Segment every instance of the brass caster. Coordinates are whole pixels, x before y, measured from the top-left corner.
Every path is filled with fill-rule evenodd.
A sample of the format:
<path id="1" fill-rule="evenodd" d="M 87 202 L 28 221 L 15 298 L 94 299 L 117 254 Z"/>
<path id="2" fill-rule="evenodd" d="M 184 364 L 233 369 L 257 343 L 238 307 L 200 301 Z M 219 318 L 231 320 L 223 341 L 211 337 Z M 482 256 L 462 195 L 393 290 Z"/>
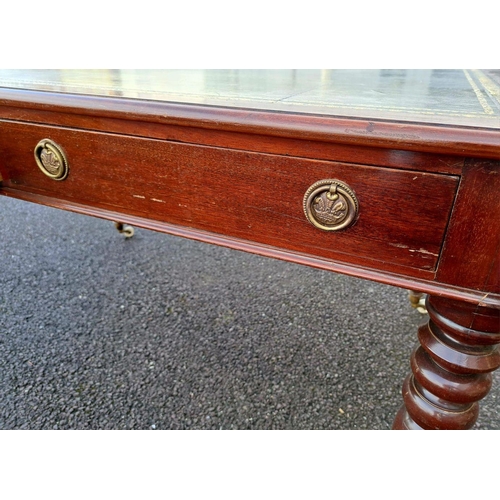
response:
<path id="1" fill-rule="evenodd" d="M 127 239 L 133 237 L 134 233 L 134 229 L 133 227 L 128 225 L 124 225 L 124 224 L 119 222 L 115 222 L 115 228 L 127 238 Z"/>
<path id="2" fill-rule="evenodd" d="M 408 291 L 409 296 L 409 300 L 412 307 L 422 314 L 427 314 L 427 311 L 425 303 L 425 294 L 411 290 Z"/>

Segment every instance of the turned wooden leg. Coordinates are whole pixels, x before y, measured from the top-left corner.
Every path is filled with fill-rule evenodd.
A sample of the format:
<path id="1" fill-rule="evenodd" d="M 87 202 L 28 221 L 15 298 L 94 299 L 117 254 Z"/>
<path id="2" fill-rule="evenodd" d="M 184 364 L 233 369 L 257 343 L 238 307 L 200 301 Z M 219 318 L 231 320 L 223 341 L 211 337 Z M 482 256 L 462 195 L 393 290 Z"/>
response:
<path id="1" fill-rule="evenodd" d="M 500 366 L 500 309 L 489 308 L 430 295 L 427 299 L 428 322 L 419 328 L 418 335 L 420 345 L 416 347 L 411 356 L 411 368 L 413 373 L 405 380 L 403 387 L 403 396 L 404 404 L 396 416 L 393 429 L 470 429 L 477 420 L 479 407 L 478 401 L 490 391 L 492 380 L 491 373 Z"/>

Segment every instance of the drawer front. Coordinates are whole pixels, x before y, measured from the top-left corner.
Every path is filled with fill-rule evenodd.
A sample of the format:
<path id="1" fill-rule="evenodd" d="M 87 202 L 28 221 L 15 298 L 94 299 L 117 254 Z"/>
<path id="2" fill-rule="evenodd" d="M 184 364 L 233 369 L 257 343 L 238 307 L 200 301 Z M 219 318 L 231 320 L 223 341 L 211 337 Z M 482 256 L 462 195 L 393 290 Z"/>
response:
<path id="1" fill-rule="evenodd" d="M 459 177 L 394 169 L 247 152 L 157 140 L 15 123 L 2 123 L 0 140 L 2 157 L 0 166 L 6 186 L 36 192 L 52 197 L 223 235 L 328 259 L 380 268 L 395 265 L 433 272 L 436 266 L 458 184 Z M 346 184 L 354 193 L 358 203 L 358 215 L 353 225 L 340 231 L 324 231 L 312 225 L 304 215 L 303 196 L 311 185 L 323 179 L 336 179 Z M 46 137 L 60 146 L 68 161 L 69 172 L 65 180 L 55 180 L 44 174 L 35 162 L 34 149 L 38 142 Z"/>

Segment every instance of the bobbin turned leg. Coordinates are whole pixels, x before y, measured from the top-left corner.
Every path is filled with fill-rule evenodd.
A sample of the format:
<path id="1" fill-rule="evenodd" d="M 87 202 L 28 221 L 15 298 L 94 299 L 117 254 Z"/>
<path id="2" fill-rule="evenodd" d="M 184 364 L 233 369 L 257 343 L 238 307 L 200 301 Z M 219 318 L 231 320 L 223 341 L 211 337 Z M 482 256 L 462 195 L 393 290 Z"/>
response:
<path id="1" fill-rule="evenodd" d="M 500 366 L 500 310 L 432 296 L 427 299 L 428 322 L 420 327 L 418 333 L 419 343 L 411 357 L 412 374 L 405 380 L 403 387 L 403 396 L 404 404 L 398 413 L 392 429 L 470 429 L 477 420 L 479 408 L 478 402 L 490 391 L 492 380 L 491 372 Z"/>

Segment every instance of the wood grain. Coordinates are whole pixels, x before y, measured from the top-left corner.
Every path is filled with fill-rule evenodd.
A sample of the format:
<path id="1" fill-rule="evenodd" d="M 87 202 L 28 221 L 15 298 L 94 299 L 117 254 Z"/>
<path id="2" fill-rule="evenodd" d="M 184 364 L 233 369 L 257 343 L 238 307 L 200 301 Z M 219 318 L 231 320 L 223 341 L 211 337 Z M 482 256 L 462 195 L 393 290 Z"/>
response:
<path id="1" fill-rule="evenodd" d="M 429 313 L 429 322 L 419 328 L 419 345 L 414 351 L 411 358 L 412 373 L 405 381 L 403 388 L 404 405 L 399 412 L 394 423 L 394 429 L 470 429 L 477 419 L 479 411 L 479 400 L 485 397 L 491 388 L 492 380 L 491 372 L 500 367 L 500 310 L 466 304 L 439 297 L 430 296 L 427 301 L 427 309 Z"/>
<path id="2" fill-rule="evenodd" d="M 460 286 L 466 285 L 471 288 L 482 290 L 486 293 L 500 293 L 500 161 L 470 160 L 467 164 L 462 177 L 452 217 L 445 241 L 443 253 L 438 272 L 438 279 Z"/>
<path id="3" fill-rule="evenodd" d="M 289 138 L 246 133 L 235 131 L 209 130 L 194 126 L 179 126 L 110 118 L 79 117 L 75 120 L 75 115 L 50 111 L 28 110 L 11 107 L 0 107 L 0 116 L 13 121 L 50 124 L 56 126 L 86 130 L 109 132 L 125 135 L 228 148 L 246 151 L 269 153 L 290 156 L 383 166 L 387 168 L 396 168 L 454 175 L 460 175 L 465 159 L 459 156 L 381 148 L 322 141 L 303 140 L 299 137 Z"/>
<path id="4" fill-rule="evenodd" d="M 486 295 L 482 292 L 462 287 L 453 286 L 442 282 L 436 281 L 434 272 L 424 271 L 419 271 L 418 276 L 409 276 L 405 267 L 400 269 L 395 265 L 392 273 L 379 268 L 370 268 L 359 265 L 324 259 L 225 236 L 157 221 L 142 217 L 110 210 L 97 205 L 91 206 L 82 205 L 71 201 L 50 197 L 34 192 L 5 187 L 0 190 L 0 195 L 38 204 L 113 221 L 120 220 L 124 223 L 137 227 L 169 234 L 198 241 L 230 248 L 235 250 L 253 253 L 265 257 L 278 259 L 327 271 L 341 273 L 349 276 L 372 280 L 380 283 L 417 291 L 433 295 L 470 303 L 484 307 L 500 308 L 500 294 L 491 293 Z"/>
<path id="5" fill-rule="evenodd" d="M 1 138 L 4 161 L 9 173 L 9 186 L 88 205 L 99 205 L 110 209 L 178 225 L 202 230 L 324 258 L 392 270 L 394 266 L 407 267 L 410 275 L 419 275 L 414 270 L 433 271 L 436 266 L 458 182 L 458 177 L 256 153 L 91 132 L 86 132 L 34 125 L 5 124 Z M 330 178 L 338 179 L 348 184 L 355 192 L 360 204 L 359 217 L 355 225 L 343 231 L 332 233 L 316 229 L 305 218 L 302 205 L 305 192 L 316 181 Z M 68 178 L 60 183 L 43 175 L 33 161 L 33 147 L 43 138 L 53 139 L 65 151 L 70 167 Z"/>
<path id="6" fill-rule="evenodd" d="M 471 428 L 478 414 L 478 402 L 489 391 L 492 371 L 500 365 L 500 135 L 493 94 L 474 94 L 474 74 L 466 74 L 471 85 L 467 111 L 474 119 L 477 107 L 494 116 L 481 121 L 491 127 L 428 124 L 384 119 L 384 107 L 375 120 L 334 116 L 326 110 L 313 114 L 179 103 L 26 90 L 0 89 L 0 195 L 16 198 L 253 253 L 428 293 L 429 323 L 419 329 L 420 344 L 411 357 L 412 372 L 403 387 L 404 404 L 395 421 L 394 428 Z M 337 179 L 347 184 L 359 198 L 359 214 L 354 226 L 335 233 L 318 230 L 305 219 L 302 203 L 305 191 L 320 179 Z M 60 182 L 47 178 L 35 164 L 33 149 L 39 140 L 49 138 L 63 148 L 69 162 L 69 177 Z"/>
<path id="7" fill-rule="evenodd" d="M 72 115 L 72 126 L 85 128 L 89 126 L 89 119 L 97 123 L 102 119 L 117 119 L 143 123 L 152 123 L 182 127 L 195 127 L 203 129 L 261 135 L 350 145 L 358 147 L 367 147 L 453 155 L 500 159 L 500 131 L 495 129 L 442 126 L 332 117 L 328 116 L 253 110 L 125 99 L 116 97 L 102 97 L 7 89 L 0 89 L 0 107 L 6 107 L 11 111 L 17 108 L 17 120 L 23 120 L 23 113 L 33 111 Z"/>

